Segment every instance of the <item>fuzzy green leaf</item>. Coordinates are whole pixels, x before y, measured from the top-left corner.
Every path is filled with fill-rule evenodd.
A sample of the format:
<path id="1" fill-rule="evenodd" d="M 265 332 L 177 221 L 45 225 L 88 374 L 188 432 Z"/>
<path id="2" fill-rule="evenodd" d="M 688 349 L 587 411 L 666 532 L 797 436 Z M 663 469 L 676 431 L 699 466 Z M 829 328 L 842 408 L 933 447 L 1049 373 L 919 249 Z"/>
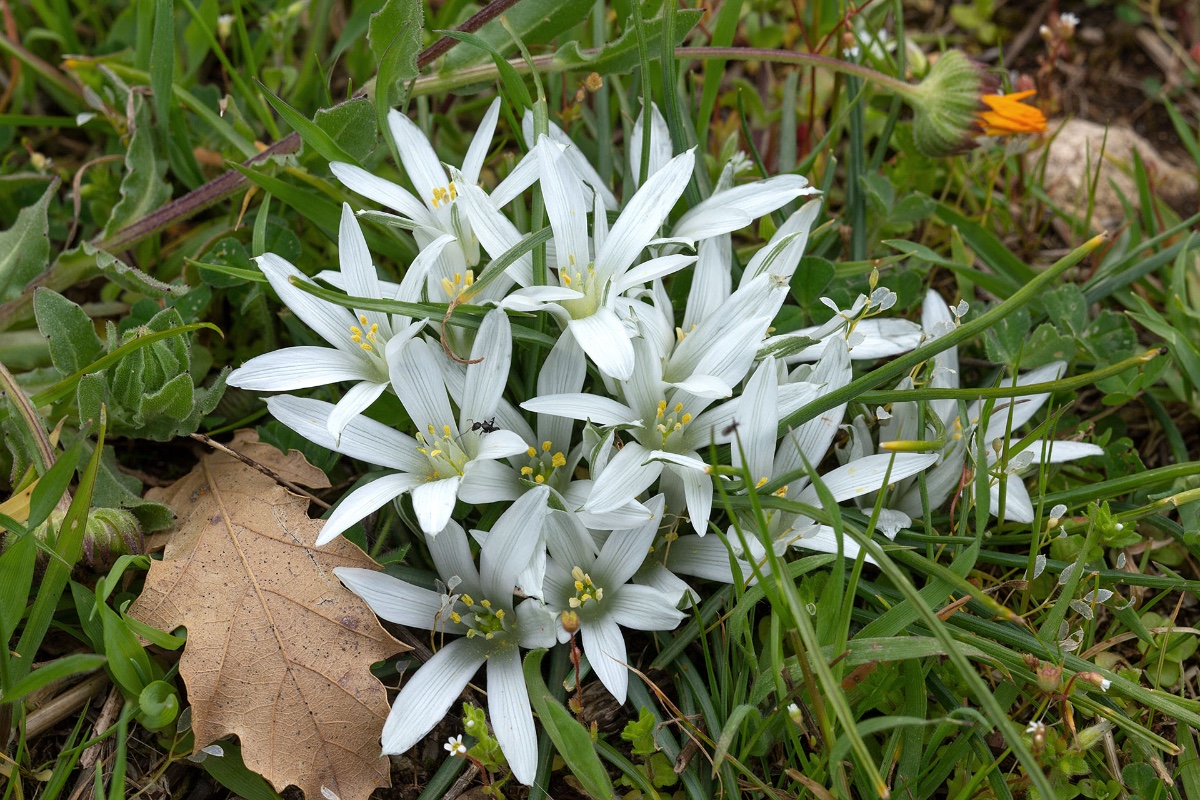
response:
<path id="1" fill-rule="evenodd" d="M 50 250 L 48 234 L 48 208 L 50 200 L 58 189 L 59 181 L 54 180 L 36 203 L 21 210 L 13 226 L 0 234 L 0 301 L 8 301 L 20 294 L 27 284 L 46 269 L 48 265 Z"/>
<path id="2" fill-rule="evenodd" d="M 76 373 L 103 355 L 103 345 L 96 333 L 93 323 L 80 306 L 50 289 L 42 287 L 34 292 L 34 309 L 39 331 L 48 339 L 52 362 L 56 368 L 65 375 Z"/>
<path id="3" fill-rule="evenodd" d="M 121 199 L 113 209 L 102 235 L 105 240 L 127 226 L 139 221 L 161 206 L 171 198 L 171 187 L 163 180 L 166 164 L 157 157 L 154 145 L 154 130 L 149 110 L 141 96 L 134 94 L 131 99 L 135 110 L 131 123 L 132 131 L 125 159 L 126 172 L 120 187 Z"/>

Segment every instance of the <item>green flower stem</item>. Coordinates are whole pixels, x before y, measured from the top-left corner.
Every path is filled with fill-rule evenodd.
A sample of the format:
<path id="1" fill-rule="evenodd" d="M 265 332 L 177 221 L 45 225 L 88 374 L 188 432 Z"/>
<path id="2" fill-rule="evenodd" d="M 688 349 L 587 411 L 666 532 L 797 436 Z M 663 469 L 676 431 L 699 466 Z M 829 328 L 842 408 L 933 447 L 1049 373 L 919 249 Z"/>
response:
<path id="1" fill-rule="evenodd" d="M 857 76 L 905 99 L 912 99 L 915 95 L 916 86 L 862 65 L 815 54 L 778 49 L 731 47 L 688 47 L 675 48 L 675 57 L 680 60 L 715 60 L 758 61 L 819 67 L 835 73 Z M 437 93 L 489 80 L 495 77 L 498 71 L 494 62 L 463 69 L 448 75 L 434 74 L 418 77 L 414 83 L 413 96 Z M 577 64 L 558 61 L 553 53 L 535 56 L 529 63 L 517 57 L 508 62 L 519 74 L 535 69 L 540 73 L 556 73 L 580 68 Z M 586 49 L 581 51 L 585 56 L 597 53 L 598 49 Z"/>
<path id="2" fill-rule="evenodd" d="M 1108 239 L 1105 233 L 1091 239 L 1042 272 L 1006 300 L 973 320 L 960 326 L 953 331 L 856 379 L 840 389 L 822 395 L 781 420 L 779 426 L 780 435 L 784 435 L 792 428 L 838 406 L 856 399 L 865 392 L 884 384 L 896 381 L 919 364 L 948 349 L 982 334 L 1019 308 L 1029 303 L 1067 270 L 1074 266 Z"/>
<path id="3" fill-rule="evenodd" d="M 1100 369 L 1056 381 L 1014 386 L 1004 386 L 981 388 L 928 388 L 904 390 L 881 390 L 864 392 L 855 400 L 870 405 L 899 402 L 909 402 L 950 399 L 955 400 L 1002 399 L 1073 390 L 1092 385 L 1102 380 L 1147 363 L 1156 357 L 1167 354 L 1166 348 L 1155 348 Z"/>

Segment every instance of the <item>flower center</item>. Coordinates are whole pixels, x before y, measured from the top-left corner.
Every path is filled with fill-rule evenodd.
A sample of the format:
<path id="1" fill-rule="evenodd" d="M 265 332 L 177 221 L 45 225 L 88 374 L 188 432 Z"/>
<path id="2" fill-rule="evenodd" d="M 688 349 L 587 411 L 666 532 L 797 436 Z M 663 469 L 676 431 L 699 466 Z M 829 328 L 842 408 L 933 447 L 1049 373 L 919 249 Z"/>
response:
<path id="1" fill-rule="evenodd" d="M 574 255 L 569 255 L 569 265 L 559 269 L 559 280 L 563 287 L 576 290 L 585 296 L 581 298 L 560 301 L 560 305 L 576 320 L 593 314 L 599 306 L 601 298 L 600 287 L 596 286 L 594 264 L 590 263 L 582 270 L 578 269 Z"/>
<path id="2" fill-rule="evenodd" d="M 446 478 L 452 475 L 463 475 L 466 463 L 471 459 L 459 444 L 461 436 L 455 435 L 450 425 L 443 425 L 440 436 L 432 424 L 428 427 L 428 435 L 417 432 L 416 437 L 420 445 L 416 450 L 426 457 L 431 465 L 432 471 L 428 480 L 432 481 Z"/>
<path id="3" fill-rule="evenodd" d="M 468 270 L 464 273 L 455 273 L 453 278 L 442 278 L 442 287 L 448 298 L 453 301 L 472 286 L 474 282 L 474 275 L 472 270 Z"/>
<path id="4" fill-rule="evenodd" d="M 463 624 L 468 627 L 466 634 L 467 638 L 482 636 L 488 640 L 492 640 L 496 635 L 507 633 L 506 614 L 503 609 L 494 608 L 488 599 L 480 600 L 477 604 L 471 596 L 464 594 L 458 600 L 465 606 L 466 611 L 460 614 L 457 610 L 451 612 L 449 616 L 453 622 Z"/>
<path id="5" fill-rule="evenodd" d="M 435 210 L 444 204 L 448 204 L 456 200 L 457 192 L 454 182 L 450 182 L 447 187 L 438 187 L 434 189 L 432 196 L 432 206 Z"/>
<path id="6" fill-rule="evenodd" d="M 682 403 L 677 403 L 668 411 L 666 400 L 660 400 L 657 407 L 655 427 L 661 437 L 663 449 L 666 449 L 667 440 L 675 434 L 681 433 L 694 417 L 685 411 Z"/>
<path id="7" fill-rule="evenodd" d="M 566 458 L 562 452 L 558 451 L 551 454 L 552 445 L 551 441 L 543 441 L 541 447 L 541 453 L 533 447 L 528 448 L 527 452 L 530 462 L 520 470 L 522 477 L 527 480 L 531 480 L 539 485 L 547 482 L 554 474 L 556 470 L 566 465 Z"/>
<path id="8" fill-rule="evenodd" d="M 355 325 L 350 325 L 351 340 L 363 350 L 367 352 L 375 351 L 378 343 L 379 333 L 379 327 L 377 323 L 370 323 L 366 315 L 360 315 L 358 320 L 362 327 Z"/>
<path id="9" fill-rule="evenodd" d="M 599 604 L 603 597 L 603 588 L 595 586 L 591 578 L 578 566 L 574 566 L 571 573 L 575 583 L 575 596 L 568 599 L 568 605 L 573 609 L 584 607 L 589 600 Z"/>

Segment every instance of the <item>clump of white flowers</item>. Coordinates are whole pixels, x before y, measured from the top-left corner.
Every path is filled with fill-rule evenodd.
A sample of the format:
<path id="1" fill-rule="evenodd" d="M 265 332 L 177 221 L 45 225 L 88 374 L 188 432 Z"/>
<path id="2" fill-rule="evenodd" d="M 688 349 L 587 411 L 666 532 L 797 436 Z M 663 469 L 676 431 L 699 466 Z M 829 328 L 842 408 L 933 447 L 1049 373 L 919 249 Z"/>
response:
<path id="1" fill-rule="evenodd" d="M 388 208 L 364 216 L 409 230 L 420 253 L 396 285 L 380 279 L 353 211 L 346 205 L 339 236 L 341 270 L 317 276 L 351 296 L 373 300 L 371 310 L 325 302 L 304 289 L 313 282 L 279 256 L 264 254 L 258 265 L 291 311 L 329 346 L 291 347 L 253 359 L 231 374 L 229 384 L 259 391 L 291 391 L 334 384 L 348 387 L 335 405 L 312 397 L 276 395 L 267 402 L 274 417 L 314 443 L 383 469 L 341 499 L 316 544 L 325 544 L 388 503 L 398 503 L 438 575 L 425 585 L 369 570 L 338 568 L 336 575 L 386 620 L 430 631 L 434 657 L 405 678 L 382 737 L 384 753 L 405 752 L 436 726 L 485 663 L 490 724 L 516 779 L 529 784 L 537 769 L 536 735 L 521 666 L 521 651 L 580 639 L 579 664 L 624 703 L 630 678 L 625 631 L 673 631 L 705 592 L 687 578 L 752 583 L 795 548 L 858 556 L 859 547 L 819 521 L 821 496 L 870 504 L 885 491 L 877 531 L 891 538 L 915 516 L 944 506 L 984 438 L 994 514 L 1001 484 L 1006 488 L 1009 520 L 1032 521 L 1032 503 L 1019 474 L 1023 468 L 1094 454 L 1095 446 L 1035 439 L 1019 455 L 989 444 L 1026 424 L 1049 395 L 987 408 L 934 401 L 931 412 L 948 435 L 937 451 L 897 452 L 887 445 L 929 433 L 913 402 L 873 410 L 878 430 L 844 403 L 783 430 L 780 424 L 806 405 L 851 383 L 854 361 L 873 361 L 907 351 L 952 329 L 963 312 L 930 293 L 921 325 L 885 315 L 898 298 L 875 283 L 846 309 L 822 298 L 833 313 L 826 324 L 798 330 L 773 329 L 822 208 L 818 193 L 797 174 L 737 182 L 743 158 L 729 161 L 709 198 L 681 209 L 697 163 L 693 152 L 674 153 L 658 109 L 636 120 L 622 204 L 567 136 L 552 126 L 535 137 L 532 118 L 525 119 L 526 156 L 491 193 L 480 183 L 499 115 L 499 100 L 489 108 L 459 170 L 442 164 L 417 126 L 395 111 L 388 117 L 405 173 L 418 195 L 358 167 L 334 163 L 332 172 L 352 191 Z M 713 510 L 717 480 L 730 495 L 772 497 L 759 537 L 736 536 L 755 522 Z M 442 326 L 439 319 L 376 310 L 387 300 L 474 306 L 473 327 Z M 951 348 L 900 386 L 958 387 L 957 358 Z M 530 190 L 539 191 L 550 234 L 541 259 L 526 244 Z M 751 254 L 735 251 L 730 234 L 775 214 L 772 239 Z M 396 428 L 363 414 L 387 392 L 406 423 Z M 1018 377 L 1017 385 L 1053 380 L 1066 366 L 1057 363 Z M 840 467 L 825 464 L 844 426 Z M 640 165 L 642 136 L 651 140 L 647 174 Z M 466 752 L 460 736 L 444 745 L 455 756 Z"/>

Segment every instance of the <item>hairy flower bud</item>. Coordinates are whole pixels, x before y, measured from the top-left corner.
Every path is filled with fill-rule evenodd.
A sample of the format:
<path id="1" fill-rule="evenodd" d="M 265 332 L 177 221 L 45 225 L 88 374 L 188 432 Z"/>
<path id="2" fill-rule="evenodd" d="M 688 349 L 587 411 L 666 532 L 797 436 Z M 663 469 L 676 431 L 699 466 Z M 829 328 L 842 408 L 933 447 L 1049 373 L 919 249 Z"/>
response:
<path id="1" fill-rule="evenodd" d="M 124 509 L 106 508 L 94 508 L 89 513 L 82 538 L 82 562 L 91 569 L 100 572 L 107 571 L 120 555 L 143 553 L 146 548 L 140 525 L 135 516 Z M 56 546 L 62 523 L 67 512 L 61 509 L 55 509 L 47 520 L 33 531 L 33 535 L 45 544 L 46 548 L 39 548 L 36 563 L 39 572 L 45 568 L 48 557 L 47 552 Z"/>
<path id="2" fill-rule="evenodd" d="M 948 156 L 974 147 L 973 135 L 977 133 L 976 120 L 980 107 L 980 98 L 984 91 L 984 75 L 979 65 L 958 50 L 951 50 L 942 54 L 933 65 L 925 78 L 914 87 L 908 99 L 914 110 L 913 131 L 915 145 L 922 154 L 933 157 Z"/>

